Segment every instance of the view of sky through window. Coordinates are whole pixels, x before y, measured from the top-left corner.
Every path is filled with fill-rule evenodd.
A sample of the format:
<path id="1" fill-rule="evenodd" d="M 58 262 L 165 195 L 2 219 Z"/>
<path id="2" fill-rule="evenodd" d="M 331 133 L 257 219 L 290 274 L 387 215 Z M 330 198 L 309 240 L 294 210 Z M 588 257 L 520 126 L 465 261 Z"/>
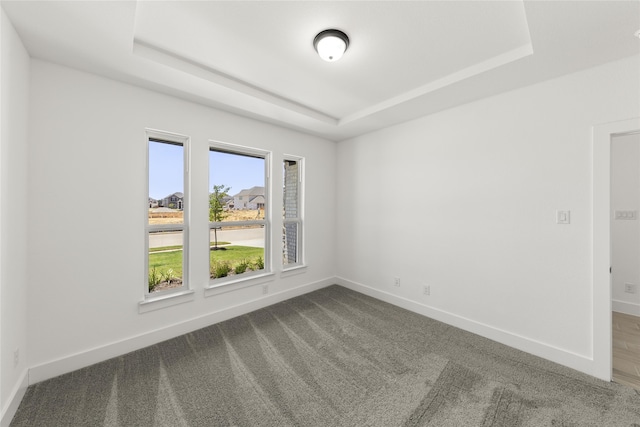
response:
<path id="1" fill-rule="evenodd" d="M 213 151 L 209 151 L 209 161 L 211 166 L 209 174 L 210 192 L 213 185 L 224 185 L 230 188 L 229 195 L 234 195 L 245 189 L 249 189 L 255 186 L 264 186 L 264 159 Z M 149 142 L 149 197 L 159 200 L 174 193 L 183 191 L 183 166 L 182 147 L 165 143 Z"/>
<path id="2" fill-rule="evenodd" d="M 175 145 L 167 143 L 162 143 L 149 141 L 149 197 L 159 200 L 177 192 L 184 192 L 183 147 L 180 145 Z"/>
<path id="3" fill-rule="evenodd" d="M 245 189 L 249 189 L 255 186 L 264 186 L 264 159 L 251 157 L 243 155 L 232 154 L 215 151 L 209 151 L 209 191 L 211 192 L 214 185 L 223 185 L 226 187 L 231 187 L 228 193 L 231 197 Z"/>

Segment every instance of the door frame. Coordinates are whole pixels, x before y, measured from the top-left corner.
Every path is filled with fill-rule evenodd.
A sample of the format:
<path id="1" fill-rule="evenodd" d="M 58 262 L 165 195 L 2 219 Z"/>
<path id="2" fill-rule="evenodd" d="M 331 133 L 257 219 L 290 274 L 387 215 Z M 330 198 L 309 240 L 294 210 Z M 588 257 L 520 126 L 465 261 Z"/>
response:
<path id="1" fill-rule="evenodd" d="M 592 294 L 593 346 L 592 344 L 593 375 L 608 382 L 612 380 L 612 298 L 610 269 L 611 263 L 611 148 L 612 138 L 619 135 L 640 132 L 640 117 L 635 118 L 602 124 L 593 126 L 593 182 L 592 219 L 593 223 L 592 246 Z"/>

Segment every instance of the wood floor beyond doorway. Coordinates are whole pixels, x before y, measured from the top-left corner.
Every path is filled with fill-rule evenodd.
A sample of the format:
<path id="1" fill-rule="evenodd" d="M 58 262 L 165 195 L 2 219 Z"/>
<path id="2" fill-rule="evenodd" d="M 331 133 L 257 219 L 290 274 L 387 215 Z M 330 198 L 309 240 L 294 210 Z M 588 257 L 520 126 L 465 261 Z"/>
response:
<path id="1" fill-rule="evenodd" d="M 621 313 L 613 312 L 612 324 L 613 326 L 613 381 L 640 389 L 640 317 L 630 315 Z"/>

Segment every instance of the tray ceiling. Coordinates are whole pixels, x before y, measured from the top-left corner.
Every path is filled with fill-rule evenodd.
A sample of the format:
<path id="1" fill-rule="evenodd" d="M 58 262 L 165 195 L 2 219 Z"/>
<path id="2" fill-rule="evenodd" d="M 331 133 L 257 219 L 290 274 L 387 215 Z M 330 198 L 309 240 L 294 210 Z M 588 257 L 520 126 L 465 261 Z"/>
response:
<path id="1" fill-rule="evenodd" d="M 2 1 L 2 5 L 32 57 L 40 58 L 328 138 L 337 141 L 536 82 L 639 53 L 640 40 L 632 35 L 640 28 L 640 3 L 601 1 L 537 2 L 517 1 L 299 1 L 164 1 L 114 2 Z M 311 45 L 316 33 L 328 28 L 338 28 L 350 35 L 350 47 L 340 62 L 322 62 Z"/>

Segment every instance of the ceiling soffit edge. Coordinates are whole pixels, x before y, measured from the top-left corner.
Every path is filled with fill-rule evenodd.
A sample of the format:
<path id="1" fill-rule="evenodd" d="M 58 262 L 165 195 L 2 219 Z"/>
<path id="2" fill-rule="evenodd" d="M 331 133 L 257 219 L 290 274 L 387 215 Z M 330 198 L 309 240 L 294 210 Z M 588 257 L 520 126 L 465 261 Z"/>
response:
<path id="1" fill-rule="evenodd" d="M 338 125 L 338 119 L 297 102 L 271 92 L 214 69 L 206 65 L 158 47 L 134 37 L 133 46 L 133 53 L 138 56 L 218 85 L 270 103 L 276 106 L 308 117 L 330 125 Z"/>
<path id="2" fill-rule="evenodd" d="M 529 43 L 448 75 L 419 87 L 341 118 L 334 117 L 282 96 L 278 95 L 202 64 L 198 62 L 158 47 L 136 37 L 133 42 L 133 53 L 138 56 L 152 61 L 223 87 L 266 102 L 276 107 L 305 116 L 311 119 L 333 127 L 339 127 L 360 120 L 449 86 L 453 85 L 464 80 L 495 69 L 533 54 L 533 45 Z"/>
<path id="3" fill-rule="evenodd" d="M 533 47 L 530 42 L 517 48 L 458 71 L 404 93 L 396 96 L 340 119 L 338 125 L 343 125 L 355 121 L 426 95 L 437 90 L 453 85 L 461 81 L 495 69 L 502 66 L 521 59 L 533 54 Z"/>

